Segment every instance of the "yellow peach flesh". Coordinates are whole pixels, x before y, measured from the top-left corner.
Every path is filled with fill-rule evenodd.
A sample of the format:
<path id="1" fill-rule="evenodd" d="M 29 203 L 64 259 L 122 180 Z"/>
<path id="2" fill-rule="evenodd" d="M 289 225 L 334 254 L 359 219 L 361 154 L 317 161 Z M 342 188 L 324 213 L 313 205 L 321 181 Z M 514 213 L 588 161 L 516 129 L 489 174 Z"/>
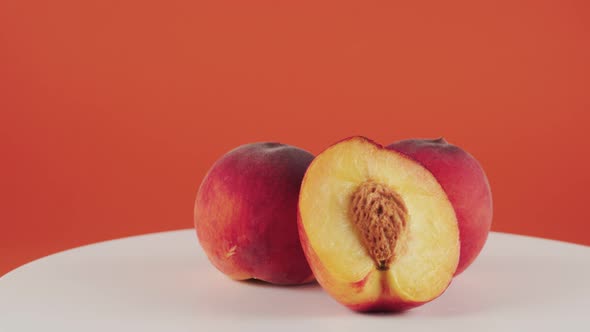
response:
<path id="1" fill-rule="evenodd" d="M 309 245 L 317 257 L 329 284 L 327 290 L 340 301 L 350 305 L 373 302 L 382 299 L 395 298 L 403 302 L 426 302 L 440 295 L 448 285 L 457 266 L 459 255 L 459 236 L 454 210 L 436 179 L 423 167 L 398 153 L 386 150 L 363 138 L 354 138 L 337 144 L 320 154 L 308 169 L 303 182 L 299 204 L 301 223 Z M 394 244 L 395 258 L 386 270 L 380 271 L 361 240 L 350 213 L 351 196 L 358 186 L 367 181 L 372 181 L 385 185 L 402 197 L 407 209 L 407 227 Z M 362 288 L 351 292 L 351 284 L 364 280 Z"/>

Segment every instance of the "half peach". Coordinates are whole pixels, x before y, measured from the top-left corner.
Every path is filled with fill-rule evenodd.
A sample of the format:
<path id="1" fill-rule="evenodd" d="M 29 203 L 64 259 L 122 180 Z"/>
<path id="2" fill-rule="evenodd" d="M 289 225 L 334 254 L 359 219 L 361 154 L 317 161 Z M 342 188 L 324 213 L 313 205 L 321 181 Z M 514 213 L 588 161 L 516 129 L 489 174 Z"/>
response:
<path id="1" fill-rule="evenodd" d="M 363 137 L 353 137 L 333 145 L 315 158 L 305 174 L 300 192 L 298 227 L 303 250 L 318 282 L 335 299 L 353 310 L 364 311 L 391 311 L 404 310 L 429 302 L 442 294 L 450 283 L 458 263 L 460 247 L 458 226 L 454 210 L 445 193 L 433 175 L 418 163 L 395 151 L 389 150 Z"/>

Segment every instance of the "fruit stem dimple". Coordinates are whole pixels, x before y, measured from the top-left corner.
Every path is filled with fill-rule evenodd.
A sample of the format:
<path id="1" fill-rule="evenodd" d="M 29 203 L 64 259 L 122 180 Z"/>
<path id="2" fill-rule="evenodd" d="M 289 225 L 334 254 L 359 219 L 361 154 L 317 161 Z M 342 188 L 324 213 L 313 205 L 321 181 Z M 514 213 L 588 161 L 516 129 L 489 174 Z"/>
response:
<path id="1" fill-rule="evenodd" d="M 400 195 L 391 188 L 383 184 L 371 180 L 367 180 L 358 186 L 351 196 L 350 207 L 350 211 L 351 217 L 366 249 L 375 262 L 376 266 L 378 270 L 387 270 L 395 257 L 395 247 L 401 233 L 405 230 L 407 219 L 407 209 Z"/>
<path id="2" fill-rule="evenodd" d="M 445 138 L 441 136 L 441 137 L 436 138 L 438 139 L 433 139 L 432 141 L 433 143 L 444 144 L 448 144 L 448 143 L 445 139 Z"/>

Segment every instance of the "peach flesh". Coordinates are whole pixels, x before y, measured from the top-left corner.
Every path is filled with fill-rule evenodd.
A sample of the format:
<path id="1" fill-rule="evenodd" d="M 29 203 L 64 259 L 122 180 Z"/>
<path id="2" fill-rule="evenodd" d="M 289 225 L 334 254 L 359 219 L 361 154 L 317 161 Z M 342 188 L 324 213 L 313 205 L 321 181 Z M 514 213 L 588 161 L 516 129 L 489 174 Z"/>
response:
<path id="1" fill-rule="evenodd" d="M 456 146 L 448 143 L 443 138 L 433 140 L 425 139 L 415 139 L 403 140 L 392 144 L 386 147 L 404 154 L 420 163 L 432 173 L 445 191 L 455 210 L 459 225 L 461 246 L 460 261 L 455 275 L 460 274 L 474 261 L 484 247 L 492 223 L 493 209 L 492 196 L 488 180 L 483 169 L 476 159 L 467 152 Z"/>
<path id="2" fill-rule="evenodd" d="M 441 187 L 433 176 L 420 164 L 394 151 L 388 150 L 364 137 L 353 137 L 335 144 L 316 157 L 306 172 L 300 193 L 298 223 L 302 247 L 318 282 L 337 301 L 356 311 L 393 311 L 410 309 L 435 299 L 443 293 L 451 281 L 459 259 L 459 233 L 453 208 Z"/>
<path id="3" fill-rule="evenodd" d="M 194 215 L 196 232 L 201 246 L 214 266 L 223 273 L 234 279 L 241 280 L 254 278 L 276 284 L 300 284 L 312 281 L 314 278 L 301 248 L 297 228 L 297 204 L 300 186 L 304 173 L 313 158 L 312 154 L 296 147 L 275 143 L 254 143 L 241 146 L 227 153 L 213 165 L 201 183 L 195 203 Z"/>

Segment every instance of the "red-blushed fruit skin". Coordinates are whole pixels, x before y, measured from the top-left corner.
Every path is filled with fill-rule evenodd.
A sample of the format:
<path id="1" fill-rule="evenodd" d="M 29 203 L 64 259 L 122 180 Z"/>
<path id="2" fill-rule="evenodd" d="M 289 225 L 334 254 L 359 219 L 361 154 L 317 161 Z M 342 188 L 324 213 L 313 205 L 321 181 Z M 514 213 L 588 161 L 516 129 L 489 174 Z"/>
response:
<path id="1" fill-rule="evenodd" d="M 429 301 L 425 302 L 408 301 L 400 298 L 395 294 L 391 292 L 385 278 L 381 278 L 381 285 L 383 292 L 377 301 L 362 303 L 348 303 L 342 300 L 342 294 L 337 293 L 331 285 L 334 284 L 333 276 L 327 270 L 315 252 L 310 243 L 303 224 L 300 211 L 300 207 L 298 204 L 297 215 L 297 222 L 300 242 L 316 280 L 322 287 L 327 292 L 336 300 L 353 311 L 362 312 L 398 312 L 408 310 L 420 306 L 437 298 L 443 294 L 450 285 L 450 281 L 442 292 Z M 350 283 L 350 292 L 361 292 L 365 284 L 367 278 L 373 273 L 382 273 L 374 269 L 361 281 Z M 388 149 L 366 137 L 358 136 L 353 136 L 341 140 L 326 148 L 326 150 L 335 145 L 353 139 L 361 139 L 366 141 L 380 149 Z M 302 183 L 306 180 L 304 176 Z M 408 157 L 402 154 L 402 157 Z"/>
<path id="2" fill-rule="evenodd" d="M 488 180 L 483 169 L 475 158 L 462 149 L 454 145 L 447 143 L 444 139 L 412 139 L 399 141 L 386 147 L 404 154 L 420 163 L 434 175 L 446 193 L 455 210 L 459 226 L 461 247 L 459 263 L 455 275 L 460 274 L 474 261 L 481 251 L 487 239 L 491 226 L 493 214 L 492 196 Z"/>
<path id="3" fill-rule="evenodd" d="M 196 231 L 200 243 L 212 264 L 223 273 L 234 279 L 240 280 L 254 278 L 272 283 L 285 285 L 306 283 L 314 280 L 313 276 L 300 245 L 297 227 L 297 207 L 300 185 L 305 171 L 315 156 L 306 151 L 292 146 L 276 143 L 253 143 L 241 146 L 229 152 L 215 163 L 202 181 L 195 201 L 194 218 Z"/>

